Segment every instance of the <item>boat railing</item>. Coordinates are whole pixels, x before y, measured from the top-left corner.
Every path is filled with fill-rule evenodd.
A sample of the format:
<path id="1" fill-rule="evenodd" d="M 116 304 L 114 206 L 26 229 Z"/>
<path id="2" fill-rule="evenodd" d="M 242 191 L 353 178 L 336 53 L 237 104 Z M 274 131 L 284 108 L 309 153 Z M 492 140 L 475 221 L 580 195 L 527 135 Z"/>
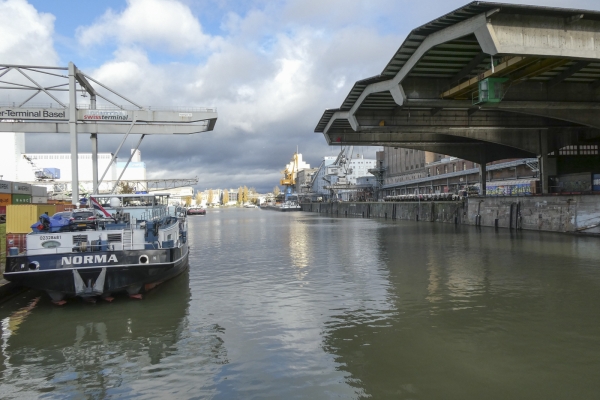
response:
<path id="1" fill-rule="evenodd" d="M 133 242 L 126 245 L 121 239 L 121 242 L 110 242 L 109 244 L 99 245 L 93 245 L 88 242 L 84 242 L 71 246 L 62 246 L 51 248 L 29 250 L 30 253 L 33 252 L 40 255 L 45 254 L 63 254 L 71 256 L 75 255 L 90 256 L 96 253 L 111 251 L 115 251 L 115 247 L 120 247 L 124 250 L 148 250 L 145 245 L 152 245 L 153 249 L 163 249 L 162 245 L 160 241 L 151 242 Z M 178 247 L 182 244 L 178 237 L 174 242 L 174 247 Z M 100 249 L 106 245 L 106 250 Z M 24 253 L 18 253 L 21 255 Z"/>
<path id="2" fill-rule="evenodd" d="M 168 210 L 167 207 L 153 207 L 155 208 L 148 209 L 146 212 L 142 213 L 141 219 L 144 220 L 151 221 L 158 220 L 163 218 L 168 214 Z"/>

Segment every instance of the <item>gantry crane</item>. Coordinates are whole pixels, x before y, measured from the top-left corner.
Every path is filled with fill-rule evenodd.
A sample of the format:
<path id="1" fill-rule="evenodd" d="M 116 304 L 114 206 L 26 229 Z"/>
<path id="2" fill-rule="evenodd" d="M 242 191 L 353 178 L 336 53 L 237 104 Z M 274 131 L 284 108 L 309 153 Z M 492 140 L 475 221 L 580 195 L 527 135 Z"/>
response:
<path id="1" fill-rule="evenodd" d="M 348 146 L 341 150 L 333 164 L 326 167 L 326 174 L 322 179 L 329 183 L 325 188 L 330 190 L 330 195 L 332 200 L 337 199 L 337 194 L 339 190 L 350 189 L 354 189 L 355 185 L 348 182 L 347 175 L 352 174 L 352 169 L 350 166 L 353 150 L 353 146 Z M 332 177 L 337 177 L 337 180 L 332 182 Z"/>
<path id="2" fill-rule="evenodd" d="M 296 178 L 298 170 L 298 151 L 293 156 L 291 162 L 287 165 L 285 170 L 281 171 L 284 177 L 280 180 L 280 184 L 286 187 L 286 194 L 290 187 L 294 187 L 296 183 Z"/>

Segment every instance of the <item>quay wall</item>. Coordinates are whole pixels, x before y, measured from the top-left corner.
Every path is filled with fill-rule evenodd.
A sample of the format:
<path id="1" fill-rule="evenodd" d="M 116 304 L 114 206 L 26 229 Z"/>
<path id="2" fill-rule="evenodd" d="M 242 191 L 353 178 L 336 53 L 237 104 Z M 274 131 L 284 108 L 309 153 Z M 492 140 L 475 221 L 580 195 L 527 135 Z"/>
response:
<path id="1" fill-rule="evenodd" d="M 462 201 L 383 202 L 374 202 L 308 203 L 302 204 L 303 211 L 319 213 L 332 216 L 345 216 L 448 223 L 515 229 L 561 232 L 600 234 L 600 195 L 587 195 L 555 196 L 512 197 L 471 197 Z"/>

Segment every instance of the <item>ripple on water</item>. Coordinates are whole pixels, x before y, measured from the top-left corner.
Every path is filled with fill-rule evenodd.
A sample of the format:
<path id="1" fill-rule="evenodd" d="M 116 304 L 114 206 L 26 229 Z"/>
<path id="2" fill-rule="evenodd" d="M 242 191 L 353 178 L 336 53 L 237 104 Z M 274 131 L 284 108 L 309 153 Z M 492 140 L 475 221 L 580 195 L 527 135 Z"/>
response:
<path id="1" fill-rule="evenodd" d="M 113 303 L 92 305 L 75 302 L 63 308 L 53 307 L 45 297 L 32 307 L 28 296 L 1 307 L 2 341 L 0 348 L 0 397 L 5 398 L 131 398 L 316 398 L 462 398 L 593 398 L 600 388 L 592 371 L 600 356 L 600 326 L 594 305 L 600 301 L 600 270 L 596 268 L 597 242 L 557 235 L 507 233 L 424 223 L 380 221 L 352 218 L 328 218 L 309 213 L 290 214 L 240 209 L 225 210 L 190 220 L 190 272 L 160 286 L 139 302 L 120 298 Z"/>

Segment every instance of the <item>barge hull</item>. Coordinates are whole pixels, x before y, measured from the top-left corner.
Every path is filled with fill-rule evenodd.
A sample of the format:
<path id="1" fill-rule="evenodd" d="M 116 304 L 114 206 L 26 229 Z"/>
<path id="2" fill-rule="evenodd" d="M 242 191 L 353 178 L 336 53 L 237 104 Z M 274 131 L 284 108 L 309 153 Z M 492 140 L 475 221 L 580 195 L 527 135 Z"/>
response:
<path id="1" fill-rule="evenodd" d="M 139 265 L 139 259 L 145 256 L 152 260 L 152 251 L 127 251 L 95 254 L 101 259 L 106 255 L 112 255 L 116 258 L 131 261 L 136 260 L 136 264 L 114 264 L 70 266 L 62 268 L 49 268 L 34 270 L 23 270 L 36 262 L 42 265 L 55 265 L 62 261 L 62 255 L 25 256 L 7 257 L 7 272 L 3 276 L 10 281 L 31 288 L 47 291 L 55 301 L 58 297 L 78 297 L 107 296 L 121 292 L 127 292 L 131 295 L 140 293 L 178 275 L 187 269 L 189 253 L 187 246 L 183 248 L 177 248 L 171 249 L 172 261 L 160 260 Z M 82 291 L 81 282 L 85 285 Z"/>

